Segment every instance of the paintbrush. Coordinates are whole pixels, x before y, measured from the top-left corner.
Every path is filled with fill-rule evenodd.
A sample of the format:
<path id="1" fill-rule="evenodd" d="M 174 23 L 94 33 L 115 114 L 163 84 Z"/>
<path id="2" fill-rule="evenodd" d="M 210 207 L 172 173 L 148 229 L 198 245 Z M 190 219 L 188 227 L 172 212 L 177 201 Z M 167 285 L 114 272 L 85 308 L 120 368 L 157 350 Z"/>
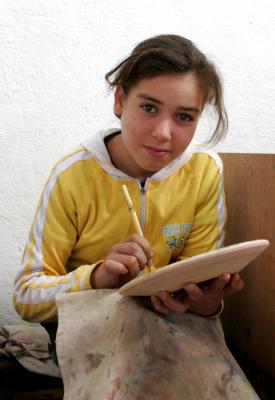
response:
<path id="1" fill-rule="evenodd" d="M 127 187 L 126 185 L 122 185 L 122 191 L 127 204 L 129 209 L 132 221 L 137 233 L 143 237 L 144 236 L 142 230 L 137 216 L 136 211 L 131 198 L 127 189 Z M 151 258 L 149 261 L 148 259 L 148 265 L 145 266 L 144 271 L 146 273 L 155 271 L 157 269 L 153 266 Z"/>

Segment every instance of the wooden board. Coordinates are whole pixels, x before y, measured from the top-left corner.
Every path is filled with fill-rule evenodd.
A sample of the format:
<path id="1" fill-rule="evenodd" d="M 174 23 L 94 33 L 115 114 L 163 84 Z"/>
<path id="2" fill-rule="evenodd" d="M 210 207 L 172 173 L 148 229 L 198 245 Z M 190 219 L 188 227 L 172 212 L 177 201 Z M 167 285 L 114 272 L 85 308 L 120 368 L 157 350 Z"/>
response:
<path id="1" fill-rule="evenodd" d="M 237 244 L 192 257 L 169 265 L 154 272 L 145 274 L 127 283 L 119 289 L 119 293 L 123 295 L 134 296 L 147 296 L 156 294 L 164 290 L 172 293 L 182 288 L 185 283 L 190 282 L 197 283 L 214 278 L 226 272 L 230 273 L 239 272 L 253 260 L 263 251 L 268 247 L 269 243 L 267 240 L 256 240 Z"/>
<path id="2" fill-rule="evenodd" d="M 263 254 L 241 273 L 246 285 L 243 291 L 237 295 L 226 299 L 223 317 L 223 324 L 226 336 L 243 352 L 253 359 L 262 368 L 275 378 L 275 294 L 274 290 L 275 284 L 275 154 L 220 154 L 224 164 L 225 180 L 225 191 L 227 203 L 228 217 L 226 241 L 227 245 L 244 241 L 261 238 L 267 238 L 270 242 L 270 246 Z"/>

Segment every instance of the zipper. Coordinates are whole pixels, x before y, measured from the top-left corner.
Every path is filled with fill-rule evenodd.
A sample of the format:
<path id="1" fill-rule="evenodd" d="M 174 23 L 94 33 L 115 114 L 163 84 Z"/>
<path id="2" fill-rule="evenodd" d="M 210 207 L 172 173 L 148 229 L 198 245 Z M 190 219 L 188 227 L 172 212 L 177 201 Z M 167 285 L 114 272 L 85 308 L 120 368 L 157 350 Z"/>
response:
<path id="1" fill-rule="evenodd" d="M 138 181 L 138 185 L 140 190 L 140 223 L 142 231 L 144 234 L 145 222 L 146 203 L 146 190 L 148 183 L 149 179 L 146 179 L 145 184 L 143 187 L 140 182 L 141 181 Z"/>

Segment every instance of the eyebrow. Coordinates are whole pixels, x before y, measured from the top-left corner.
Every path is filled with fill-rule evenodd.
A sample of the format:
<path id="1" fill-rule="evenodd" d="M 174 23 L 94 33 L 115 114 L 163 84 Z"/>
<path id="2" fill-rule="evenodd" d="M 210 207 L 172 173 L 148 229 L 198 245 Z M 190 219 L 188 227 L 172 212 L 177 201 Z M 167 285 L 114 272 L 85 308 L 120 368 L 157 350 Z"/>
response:
<path id="1" fill-rule="evenodd" d="M 154 98 L 148 95 L 141 93 L 136 97 L 153 102 L 157 104 L 164 105 L 164 103 L 160 100 Z M 189 107 L 181 106 L 177 108 L 184 111 L 186 111 L 198 113 L 199 113 L 202 111 L 195 107 Z"/>

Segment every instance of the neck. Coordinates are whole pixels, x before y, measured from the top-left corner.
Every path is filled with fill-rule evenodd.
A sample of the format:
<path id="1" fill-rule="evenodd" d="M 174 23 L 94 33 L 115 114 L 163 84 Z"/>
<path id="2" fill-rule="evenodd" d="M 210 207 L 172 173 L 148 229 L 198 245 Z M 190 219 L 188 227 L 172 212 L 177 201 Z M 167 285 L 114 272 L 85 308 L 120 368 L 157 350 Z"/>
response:
<path id="1" fill-rule="evenodd" d="M 144 185 L 146 178 L 153 174 L 147 172 L 149 171 L 139 170 L 137 166 L 133 166 L 133 161 L 131 157 L 125 148 L 121 139 L 121 134 L 114 135 L 116 136 L 111 136 L 109 140 L 107 138 L 106 145 L 107 149 L 113 165 L 118 169 L 123 172 L 130 176 L 139 180 Z"/>

